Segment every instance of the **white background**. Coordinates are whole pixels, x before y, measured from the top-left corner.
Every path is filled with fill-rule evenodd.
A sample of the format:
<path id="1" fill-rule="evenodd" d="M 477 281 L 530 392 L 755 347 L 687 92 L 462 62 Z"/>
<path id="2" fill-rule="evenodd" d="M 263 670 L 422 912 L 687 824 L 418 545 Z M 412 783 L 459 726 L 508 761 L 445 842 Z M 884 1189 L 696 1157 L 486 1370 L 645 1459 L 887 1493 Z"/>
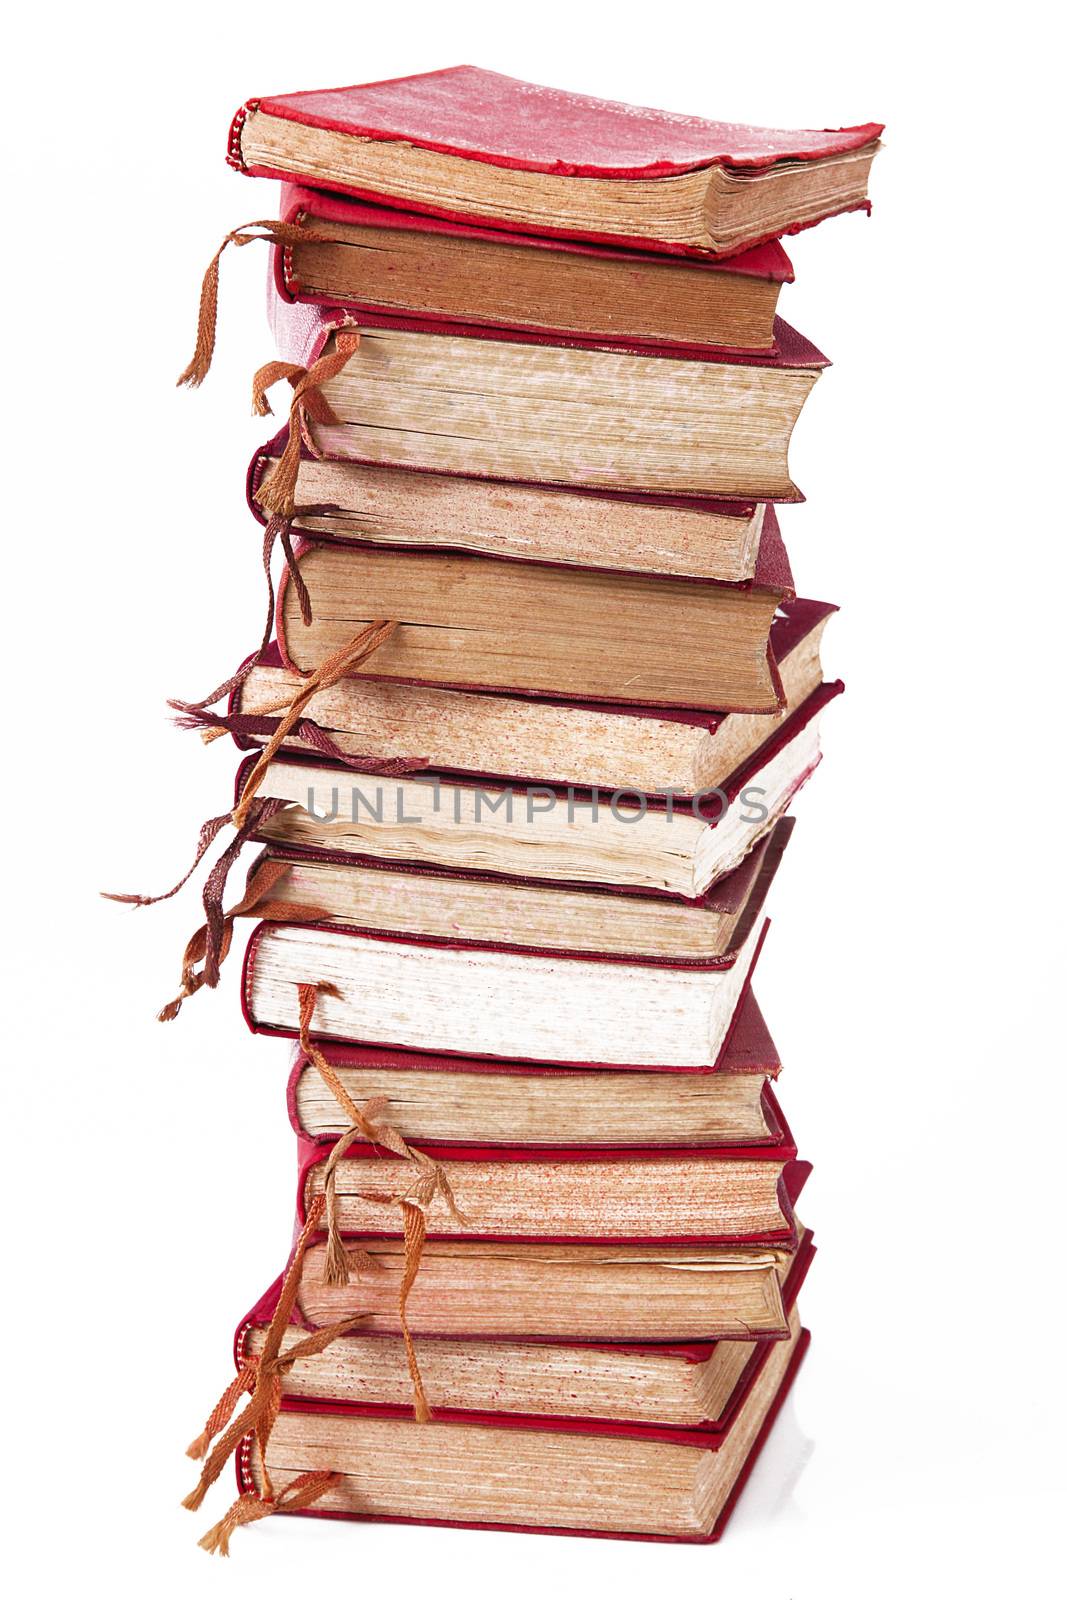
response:
<path id="1" fill-rule="evenodd" d="M 35 6 L 9 18 L 4 383 L 12 420 L 5 431 L 6 899 L 9 1284 L 0 1458 L 18 1508 L 4 1558 L 22 1569 L 14 1592 L 274 1596 L 363 1590 L 460 1596 L 600 1590 L 626 1600 L 655 1590 L 766 1598 L 1049 1592 L 1063 1454 L 1051 1394 L 1061 1386 L 1063 1295 L 1061 939 L 1062 603 L 1058 328 L 1063 256 L 1051 70 L 1059 62 L 1038 10 L 906 5 L 647 6 L 190 4 L 172 7 Z M 275 189 L 237 176 L 222 161 L 229 115 L 247 96 L 377 78 L 466 60 L 564 87 L 706 115 L 793 127 L 886 121 L 871 218 L 836 219 L 796 239 L 784 313 L 834 358 L 794 436 L 793 469 L 809 500 L 781 517 L 801 590 L 843 603 L 825 654 L 850 691 L 826 716 L 825 765 L 802 799 L 757 989 L 787 1065 L 782 1098 L 815 1172 L 804 1202 L 822 1249 L 803 1302 L 816 1339 L 791 1403 L 721 1546 L 708 1549 L 275 1520 L 238 1535 L 230 1563 L 208 1560 L 194 1542 L 231 1495 L 229 1472 L 198 1518 L 178 1508 L 196 1473 L 182 1451 L 229 1375 L 231 1327 L 284 1260 L 294 1200 L 284 1044 L 251 1038 L 238 1014 L 236 963 L 168 1029 L 152 1019 L 173 989 L 199 897 L 132 913 L 97 899 L 99 888 L 160 890 L 185 867 L 200 819 L 227 806 L 233 753 L 170 727 L 164 698 L 206 693 L 258 640 L 263 605 L 256 528 L 243 505 L 243 465 L 265 430 L 248 416 L 248 376 L 268 350 L 261 304 L 267 253 L 255 245 L 224 262 L 220 358 L 199 395 L 173 387 L 191 348 L 199 274 L 226 229 L 274 210 Z"/>

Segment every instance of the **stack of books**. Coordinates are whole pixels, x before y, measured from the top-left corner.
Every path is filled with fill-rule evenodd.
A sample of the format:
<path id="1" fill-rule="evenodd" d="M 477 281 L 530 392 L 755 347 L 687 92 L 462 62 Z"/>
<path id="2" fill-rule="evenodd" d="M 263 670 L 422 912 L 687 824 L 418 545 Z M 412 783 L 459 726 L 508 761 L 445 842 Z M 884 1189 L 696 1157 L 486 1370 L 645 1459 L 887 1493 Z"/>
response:
<path id="1" fill-rule="evenodd" d="M 230 845 L 211 876 L 207 923 L 186 951 L 182 995 L 216 979 L 238 915 L 263 915 L 247 944 L 241 996 L 252 1029 L 295 1040 L 288 1104 L 299 1151 L 297 1240 L 285 1272 L 238 1326 L 236 1376 L 191 1452 L 205 1460 L 193 1507 L 235 1455 L 241 1496 L 204 1543 L 224 1553 L 234 1528 L 273 1512 L 700 1541 L 717 1538 L 805 1352 L 797 1300 L 814 1248 L 796 1209 L 807 1172 L 775 1095 L 780 1062 L 751 986 L 798 791 L 819 764 L 819 720 L 842 684 L 824 679 L 820 644 L 833 605 L 796 596 L 774 506 L 800 499 L 786 460 L 790 432 L 826 361 L 776 310 L 792 271 L 779 237 L 866 202 L 879 125 L 823 133 L 757 129 L 589 99 L 462 67 L 409 79 L 249 102 L 233 121 L 228 158 L 242 173 L 283 180 L 279 219 L 229 236 L 271 242 L 270 307 L 278 354 L 255 378 L 257 409 L 288 379 L 289 424 L 256 454 L 248 473 L 250 507 L 285 554 L 273 634 L 211 701 L 184 706 L 185 719 L 242 745 Z M 218 885 L 242 843 L 259 845 L 243 899 L 223 914 Z M 192 384 L 211 363 L 219 257 L 206 279 Z"/>

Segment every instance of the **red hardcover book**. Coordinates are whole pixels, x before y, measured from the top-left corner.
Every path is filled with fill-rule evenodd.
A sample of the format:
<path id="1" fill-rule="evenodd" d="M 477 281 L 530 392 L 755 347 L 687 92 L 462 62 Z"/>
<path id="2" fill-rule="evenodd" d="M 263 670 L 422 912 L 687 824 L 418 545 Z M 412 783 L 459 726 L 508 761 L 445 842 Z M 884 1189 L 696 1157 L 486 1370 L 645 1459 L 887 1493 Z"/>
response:
<path id="1" fill-rule="evenodd" d="M 387 209 L 285 183 L 279 208 L 282 221 L 305 229 L 313 236 L 273 248 L 273 271 L 278 292 L 287 300 L 345 305 L 358 315 L 397 314 L 530 331 L 563 338 L 576 334 L 608 340 L 621 336 L 634 343 L 700 349 L 765 351 L 773 346 L 773 316 L 781 284 L 793 281 L 793 266 L 778 240 L 765 243 L 722 262 L 709 257 L 685 259 L 451 223 L 435 217 Z"/>
<path id="2" fill-rule="evenodd" d="M 868 208 L 865 183 L 883 126 L 873 123 L 838 130 L 782 130 L 713 121 L 566 92 L 464 65 L 433 72 L 368 84 L 249 100 L 237 113 L 231 126 L 226 159 L 239 170 L 257 176 L 305 179 L 319 187 L 467 222 L 478 221 L 528 233 L 580 237 L 669 252 L 730 254 L 760 240 L 798 231 L 842 210 Z"/>
<path id="3" fill-rule="evenodd" d="M 344 308 L 288 302 L 269 284 L 268 312 L 280 358 L 305 368 L 335 349 L 335 334 L 358 327 L 359 342 L 342 369 L 319 389 L 338 421 L 303 420 L 312 450 L 326 457 L 489 478 L 732 500 L 795 501 L 801 497 L 788 472 L 788 441 L 807 396 L 828 361 L 813 345 L 780 318 L 775 321 L 775 350 L 750 354 L 646 346 L 623 338 L 600 341 L 380 314 L 355 318 Z M 686 428 L 677 426 L 681 410 L 686 411 Z"/>
<path id="4" fill-rule="evenodd" d="M 308 536 L 323 539 L 368 539 L 395 547 L 416 544 L 442 550 L 475 551 L 620 571 L 656 571 L 739 583 L 757 578 L 764 524 L 774 511 L 763 503 L 694 497 L 630 494 L 605 488 L 494 481 L 457 472 L 446 474 L 409 466 L 388 466 L 317 458 L 301 439 L 293 526 Z M 262 524 L 269 519 L 255 496 L 274 471 L 289 439 L 286 427 L 253 455 L 245 482 L 249 507 Z"/>
<path id="5" fill-rule="evenodd" d="M 739 584 L 656 574 L 580 569 L 560 563 L 478 553 L 447 553 L 420 545 L 400 549 L 366 541 L 300 542 L 293 555 L 315 615 L 305 623 L 290 566 L 283 571 L 277 595 L 276 634 L 285 665 L 300 673 L 314 671 L 379 616 L 399 622 L 399 630 L 361 666 L 361 676 L 424 686 L 570 699 L 580 686 L 593 698 L 656 705 L 711 703 L 725 710 L 772 714 L 783 708 L 784 697 L 769 637 L 777 607 L 793 597 L 792 577 L 775 521 L 765 525 L 757 578 Z"/>
<path id="6" fill-rule="evenodd" d="M 798 1151 L 771 1090 L 766 1092 L 780 1141 L 774 1144 L 700 1147 L 631 1146 L 625 1149 L 471 1144 L 420 1144 L 421 1153 L 445 1166 L 462 1218 L 435 1204 L 426 1213 L 427 1237 L 502 1243 L 520 1239 L 557 1244 L 742 1245 L 763 1243 L 795 1248 L 799 1235 L 785 1176 Z M 402 1232 L 400 1212 L 384 1203 L 410 1182 L 410 1166 L 375 1145 L 352 1143 L 333 1171 L 340 1231 L 351 1238 L 396 1237 Z M 331 1146 L 298 1139 L 297 1213 L 301 1227 L 307 1219 L 307 1208 L 323 1188 Z"/>
<path id="7" fill-rule="evenodd" d="M 659 1074 L 566 1069 L 538 1063 L 449 1056 L 440 1053 L 324 1042 L 317 1048 L 357 1105 L 380 1098 L 403 1106 L 404 1131 L 414 1141 L 506 1143 L 519 1136 L 531 1150 L 567 1141 L 590 1148 L 656 1145 L 683 1147 L 710 1142 L 739 1145 L 780 1144 L 783 1136 L 767 1086 L 780 1074 L 781 1061 L 750 985 L 745 989 L 714 1074 L 677 1074 L 668 1095 Z M 348 1131 L 349 1121 L 317 1069 L 298 1044 L 294 1048 L 286 1099 L 291 1123 L 300 1138 L 328 1144 Z"/>
<path id="8" fill-rule="evenodd" d="M 735 872 L 711 891 L 728 941 L 721 953 L 702 958 L 636 957 L 622 952 L 546 949 L 529 946 L 521 929 L 507 942 L 345 925 L 266 923 L 255 928 L 246 947 L 242 992 L 246 1019 L 253 1030 L 297 1036 L 298 985 L 331 982 L 335 992 L 321 994 L 312 1029 L 320 1037 L 435 1051 L 448 1055 L 497 1057 L 565 1066 L 712 1069 L 718 1060 L 764 937 L 763 906 L 794 823 L 785 817 Z M 606 886 L 601 890 L 606 914 L 621 897 Z"/>
<path id="9" fill-rule="evenodd" d="M 668 787 L 683 801 L 714 786 L 727 784 L 764 743 L 776 723 L 716 710 L 644 706 L 589 700 L 540 701 L 482 691 L 421 690 L 396 683 L 380 684 L 360 675 L 314 697 L 304 720 L 285 743 L 286 753 L 321 749 L 317 732 L 324 731 L 358 769 L 359 759 L 420 757 L 436 773 L 485 781 L 571 785 L 577 788 L 635 789 L 649 796 Z M 837 607 L 825 602 L 799 599 L 784 603 L 770 628 L 770 646 L 793 713 L 817 694 L 810 708 L 813 712 L 844 686 L 822 683 L 818 652 L 822 629 Z M 275 641 L 233 694 L 222 722 L 243 750 L 263 743 L 277 727 L 276 705 L 299 688 L 300 679 L 288 671 Z"/>

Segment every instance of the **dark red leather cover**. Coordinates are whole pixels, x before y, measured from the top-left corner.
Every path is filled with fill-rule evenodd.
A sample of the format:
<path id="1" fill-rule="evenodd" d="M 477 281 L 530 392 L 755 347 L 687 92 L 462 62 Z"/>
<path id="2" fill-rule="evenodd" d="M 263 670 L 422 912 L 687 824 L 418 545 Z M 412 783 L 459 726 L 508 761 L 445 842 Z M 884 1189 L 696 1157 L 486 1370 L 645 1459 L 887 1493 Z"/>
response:
<path id="1" fill-rule="evenodd" d="M 433 72 L 368 84 L 249 100 L 234 115 L 227 139 L 227 162 L 242 173 L 291 181 L 293 174 L 268 166 L 246 165 L 242 151 L 242 128 L 247 115 L 255 110 L 356 137 L 403 141 L 419 147 L 494 165 L 566 176 L 617 179 L 653 179 L 717 165 L 757 171 L 779 162 L 808 160 L 863 147 L 881 136 L 883 124 L 869 123 L 836 130 L 782 130 L 719 122 L 546 88 L 466 64 Z M 705 255 L 709 252 L 667 241 L 619 238 L 612 242 L 674 254 Z M 359 197 L 389 201 L 391 196 L 360 186 L 334 182 L 331 187 Z M 405 207 L 466 221 L 462 210 L 407 201 Z M 545 228 L 545 232 L 604 238 L 588 229 Z M 793 233 L 813 224 L 794 224 L 782 232 Z M 871 209 L 866 200 L 849 209 Z"/>
<path id="2" fill-rule="evenodd" d="M 452 222 L 426 214 L 392 210 L 285 182 L 282 188 L 280 215 L 287 222 L 308 222 L 313 231 L 326 232 L 330 223 L 465 239 L 474 243 L 489 243 L 610 260 L 626 267 L 663 263 L 665 253 L 588 244 L 569 238 L 538 236 Z M 793 268 L 779 240 L 770 240 L 726 259 L 704 256 L 687 258 L 687 266 L 698 272 L 715 272 L 782 283 L 794 281 Z M 293 245 L 272 247 L 272 268 L 276 290 L 285 300 L 328 305 L 343 305 L 359 315 L 389 312 L 388 306 L 348 294 L 331 294 L 309 291 L 298 281 L 293 260 Z M 472 325 L 535 330 L 551 337 L 568 338 L 567 332 L 527 318 L 520 322 L 471 314 L 463 319 Z M 673 339 L 670 345 L 680 351 L 720 350 L 724 355 L 740 347 L 705 344 Z M 656 348 L 657 340 L 634 335 L 634 344 Z M 425 312 L 428 321 L 446 320 L 437 313 Z M 605 333 L 593 337 L 610 339 L 612 335 Z"/>
<path id="3" fill-rule="evenodd" d="M 595 339 L 569 333 L 548 335 L 531 330 L 509 330 L 381 312 L 356 318 L 343 307 L 289 301 L 279 293 L 272 279 L 268 286 L 268 317 L 281 358 L 308 367 L 322 352 L 331 334 L 340 328 L 357 326 L 367 332 L 379 327 L 420 334 L 470 338 L 484 341 L 630 353 L 648 358 L 787 369 L 820 370 L 830 365 L 828 358 L 780 316 L 774 322 L 775 348 L 769 351 L 724 353 L 704 347 L 686 349 L 664 344 L 651 345 L 617 338 Z"/>
<path id="4" fill-rule="evenodd" d="M 872 123 L 834 130 L 786 130 L 723 122 L 612 101 L 534 84 L 466 64 L 435 71 L 339 88 L 299 92 L 257 100 L 255 107 L 270 115 L 363 138 L 394 140 L 499 166 L 561 175 L 610 178 L 656 178 L 718 164 L 759 170 L 783 160 L 802 161 L 858 149 L 878 138 L 884 126 Z"/>
<path id="5" fill-rule="evenodd" d="M 758 1244 L 795 1247 L 800 1235 L 788 1193 L 786 1169 L 797 1158 L 797 1147 L 772 1090 L 766 1091 L 772 1117 L 781 1130 L 781 1142 L 774 1145 L 679 1147 L 661 1145 L 639 1147 L 529 1146 L 420 1142 L 419 1149 L 426 1156 L 459 1166 L 468 1163 L 518 1167 L 527 1162 L 610 1165 L 649 1162 L 676 1164 L 698 1160 L 728 1162 L 744 1160 L 783 1164 L 779 1185 L 779 1203 L 784 1226 L 773 1230 L 747 1233 L 709 1232 L 691 1235 L 650 1233 L 594 1236 L 539 1233 L 536 1242 L 557 1244 L 738 1245 Z M 311 1169 L 325 1164 L 332 1144 L 297 1136 L 297 1217 L 300 1228 L 306 1221 L 306 1188 Z M 521 1237 L 513 1233 L 486 1232 L 472 1226 L 459 1232 L 440 1233 L 435 1224 L 440 1213 L 431 1209 L 427 1215 L 427 1238 L 510 1243 Z M 369 1162 L 395 1158 L 379 1146 L 358 1142 L 350 1146 L 343 1159 Z M 403 1232 L 399 1212 L 393 1226 L 360 1231 L 360 1238 L 395 1238 Z M 461 1189 L 462 1175 L 454 1175 L 458 1194 Z M 383 1211 L 383 1222 L 393 1220 Z"/>

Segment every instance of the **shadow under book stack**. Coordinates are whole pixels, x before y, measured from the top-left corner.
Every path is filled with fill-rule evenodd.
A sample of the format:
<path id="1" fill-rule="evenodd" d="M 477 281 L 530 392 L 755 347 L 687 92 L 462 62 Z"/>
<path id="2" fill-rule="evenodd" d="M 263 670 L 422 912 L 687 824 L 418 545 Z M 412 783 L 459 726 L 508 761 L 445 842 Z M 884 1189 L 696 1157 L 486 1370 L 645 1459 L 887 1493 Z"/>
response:
<path id="1" fill-rule="evenodd" d="M 299 1148 L 297 1241 L 284 1274 L 238 1326 L 237 1375 L 192 1451 L 206 1462 L 194 1507 L 235 1454 L 241 1497 L 204 1542 L 225 1553 L 234 1528 L 273 1512 L 689 1540 L 717 1538 L 806 1350 L 797 1301 L 814 1249 L 795 1208 L 807 1173 L 775 1095 L 780 1062 L 751 985 L 797 794 L 818 763 L 821 714 L 843 685 L 824 679 L 819 648 L 832 605 L 796 596 L 774 504 L 801 499 L 786 466 L 789 434 L 825 359 L 775 313 L 792 271 L 779 236 L 865 202 L 878 125 L 827 133 L 767 131 L 624 107 L 460 67 L 411 79 L 247 103 L 230 132 L 231 165 L 284 183 L 279 222 L 252 226 L 271 243 L 270 302 L 278 358 L 257 375 L 258 407 L 279 380 L 291 382 L 289 425 L 256 455 L 249 473 L 250 506 L 285 553 L 273 639 L 231 681 L 228 705 L 186 707 L 188 718 L 241 744 L 234 839 L 261 847 L 235 915 L 262 915 L 245 953 L 242 1003 L 253 1030 L 295 1040 L 288 1106 Z M 210 362 L 218 258 L 205 295 L 193 383 Z"/>

